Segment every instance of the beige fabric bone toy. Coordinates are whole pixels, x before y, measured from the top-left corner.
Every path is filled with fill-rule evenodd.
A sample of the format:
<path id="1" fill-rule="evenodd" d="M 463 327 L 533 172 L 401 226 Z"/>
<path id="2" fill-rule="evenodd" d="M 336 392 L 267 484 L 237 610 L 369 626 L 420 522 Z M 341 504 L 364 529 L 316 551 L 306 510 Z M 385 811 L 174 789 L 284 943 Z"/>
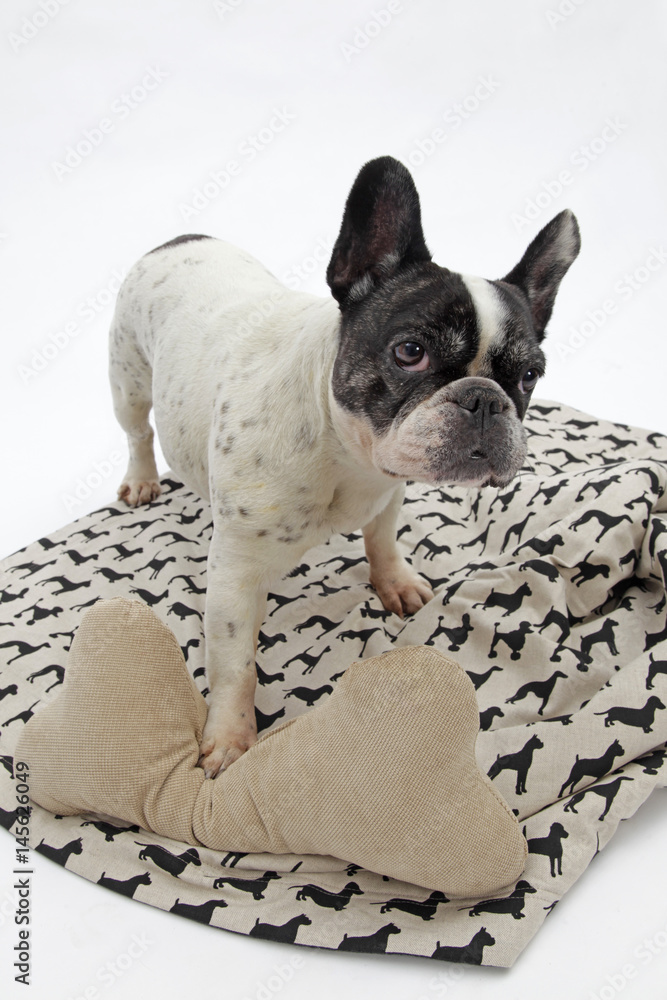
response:
<path id="1" fill-rule="evenodd" d="M 509 808 L 476 763 L 475 746 L 479 720 L 473 685 L 461 667 L 430 647 L 409 647 L 352 664 L 324 703 L 269 733 L 215 780 L 207 780 L 197 764 L 207 705 L 190 677 L 175 637 L 147 606 L 120 598 L 98 602 L 86 615 L 74 636 L 61 693 L 28 721 L 14 757 L 29 764 L 31 797 L 44 808 L 59 814 L 102 813 L 187 844 L 228 851 L 331 855 L 375 872 L 457 897 L 474 897 L 499 891 L 517 881 L 525 865 L 526 843 Z"/>

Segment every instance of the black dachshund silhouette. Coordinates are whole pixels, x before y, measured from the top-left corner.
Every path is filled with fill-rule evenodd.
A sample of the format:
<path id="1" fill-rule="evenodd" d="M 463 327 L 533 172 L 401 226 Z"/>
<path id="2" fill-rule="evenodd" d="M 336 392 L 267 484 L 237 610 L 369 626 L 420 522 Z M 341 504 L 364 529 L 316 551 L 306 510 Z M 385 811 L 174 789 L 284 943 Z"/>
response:
<path id="1" fill-rule="evenodd" d="M 255 900 L 259 900 L 264 898 L 263 894 L 271 880 L 281 878 L 275 871 L 266 871 L 263 876 L 255 878 L 242 878 L 221 876 L 215 879 L 212 888 L 217 889 L 226 884 L 242 891 L 251 893 Z"/>
<path id="2" fill-rule="evenodd" d="M 479 916 L 482 912 L 501 914 L 511 914 L 514 919 L 522 919 L 525 915 L 523 911 L 525 903 L 525 895 L 537 892 L 526 880 L 520 880 L 509 897 L 500 898 L 480 901 L 469 909 L 469 916 Z"/>
<path id="3" fill-rule="evenodd" d="M 291 886 L 292 889 L 297 889 L 296 900 L 301 901 L 309 898 L 320 907 L 332 908 L 338 911 L 344 909 L 349 903 L 352 895 L 363 895 L 362 891 L 356 882 L 350 881 L 337 894 L 313 884 L 307 884 L 299 886 Z"/>
<path id="4" fill-rule="evenodd" d="M 618 722 L 630 726 L 641 728 L 646 735 L 651 732 L 657 710 L 665 709 L 665 704 L 655 695 L 649 698 L 643 708 L 638 708 L 615 706 L 603 712 L 595 712 L 594 715 L 605 715 L 605 727 L 611 726 Z"/>
<path id="5" fill-rule="evenodd" d="M 179 877 L 190 863 L 201 867 L 201 861 L 195 848 L 191 847 L 180 855 L 176 855 L 159 845 L 134 842 L 143 848 L 139 853 L 139 861 L 152 860 L 157 866 L 175 877 Z"/>
<path id="6" fill-rule="evenodd" d="M 436 890 L 431 893 L 426 900 L 420 900 L 400 898 L 392 898 L 386 901 L 373 901 L 370 905 L 379 905 L 381 914 L 397 909 L 420 917 L 424 920 L 432 920 L 437 910 L 438 904 L 449 902 L 448 898 L 442 891 Z"/>

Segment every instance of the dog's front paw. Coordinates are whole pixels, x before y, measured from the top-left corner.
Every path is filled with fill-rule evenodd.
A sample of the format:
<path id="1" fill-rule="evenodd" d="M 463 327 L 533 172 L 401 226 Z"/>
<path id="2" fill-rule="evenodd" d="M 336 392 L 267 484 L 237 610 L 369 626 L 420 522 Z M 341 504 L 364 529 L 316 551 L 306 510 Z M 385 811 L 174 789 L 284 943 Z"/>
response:
<path id="1" fill-rule="evenodd" d="M 160 483 L 156 480 L 125 480 L 118 489 L 118 498 L 125 501 L 130 506 L 136 506 L 149 503 L 160 495 L 161 491 Z"/>
<path id="2" fill-rule="evenodd" d="M 209 727 L 208 722 L 205 727 L 201 744 L 198 765 L 203 768 L 206 778 L 215 778 L 218 773 L 228 768 L 248 749 L 257 742 L 256 724 L 253 709 L 251 722 L 246 724 L 245 719 L 238 720 L 235 724 L 225 725 L 221 723 Z"/>
<path id="3" fill-rule="evenodd" d="M 379 576 L 371 575 L 371 584 L 377 592 L 386 610 L 393 612 L 401 617 L 414 614 L 433 598 L 433 591 L 429 583 L 411 568 L 406 562 Z"/>

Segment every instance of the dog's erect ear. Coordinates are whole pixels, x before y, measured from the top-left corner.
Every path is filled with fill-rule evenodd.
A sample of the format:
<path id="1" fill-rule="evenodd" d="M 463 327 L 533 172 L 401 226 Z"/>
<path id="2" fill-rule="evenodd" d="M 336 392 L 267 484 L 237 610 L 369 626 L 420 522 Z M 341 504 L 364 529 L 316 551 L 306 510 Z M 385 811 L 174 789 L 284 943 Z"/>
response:
<path id="1" fill-rule="evenodd" d="M 561 280 L 579 253 L 581 243 L 578 224 L 575 215 L 569 210 L 564 210 L 548 223 L 531 243 L 520 262 L 503 280 L 519 287 L 526 295 L 530 306 L 534 328 L 539 340 L 543 339 Z"/>
<path id="2" fill-rule="evenodd" d="M 388 156 L 370 161 L 361 169 L 347 199 L 341 229 L 327 271 L 327 281 L 342 309 L 361 300 L 384 279 L 397 273 L 401 268 L 431 259 L 422 231 L 419 197 L 411 175 L 401 163 Z"/>

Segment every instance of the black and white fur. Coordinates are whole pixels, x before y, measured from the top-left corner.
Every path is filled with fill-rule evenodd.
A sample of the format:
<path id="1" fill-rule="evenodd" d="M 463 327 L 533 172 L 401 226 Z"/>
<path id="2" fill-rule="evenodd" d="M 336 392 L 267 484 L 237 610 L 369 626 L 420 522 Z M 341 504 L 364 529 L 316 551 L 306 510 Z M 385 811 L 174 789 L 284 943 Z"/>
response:
<path id="1" fill-rule="evenodd" d="M 145 255 L 129 273 L 120 291 L 110 336 L 110 376 L 116 416 L 129 437 L 130 464 L 118 494 L 131 505 L 149 502 L 160 493 L 148 415 L 152 406 L 163 452 L 173 472 L 211 505 L 214 528 L 209 552 L 206 612 L 206 667 L 211 696 L 200 761 L 209 777 L 233 763 L 256 739 L 254 705 L 256 644 L 269 586 L 297 564 L 307 549 L 337 533 L 363 528 L 371 581 L 386 608 L 400 615 L 414 613 L 433 596 L 430 586 L 406 562 L 396 547 L 396 524 L 406 481 L 503 486 L 521 467 L 526 449 L 522 418 L 546 362 L 540 346 L 560 281 L 580 249 L 578 227 L 572 212 L 563 211 L 539 233 L 518 265 L 500 282 L 457 274 L 433 263 L 422 234 L 418 194 L 408 170 L 389 156 L 366 163 L 351 190 L 327 273 L 332 299 L 288 290 L 258 262 L 225 242 L 204 236 L 182 236 Z"/>

